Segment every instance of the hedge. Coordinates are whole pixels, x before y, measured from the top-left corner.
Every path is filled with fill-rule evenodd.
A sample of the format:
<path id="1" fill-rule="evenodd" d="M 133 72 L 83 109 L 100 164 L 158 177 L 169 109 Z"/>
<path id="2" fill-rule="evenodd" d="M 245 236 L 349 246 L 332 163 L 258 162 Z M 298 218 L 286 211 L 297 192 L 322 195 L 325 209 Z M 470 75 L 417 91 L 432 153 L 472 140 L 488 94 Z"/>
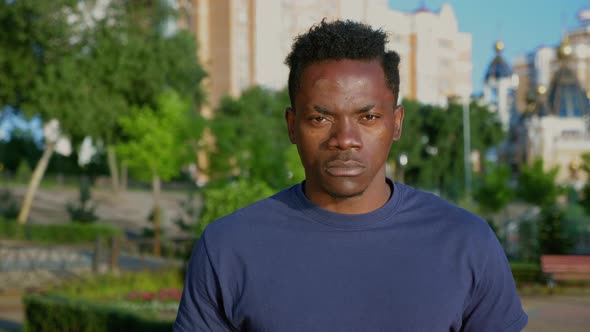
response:
<path id="1" fill-rule="evenodd" d="M 110 225 L 102 224 L 75 223 L 48 225 L 28 224 L 22 225 L 12 221 L 6 221 L 0 220 L 0 239 L 16 240 L 37 242 L 51 244 L 61 244 L 86 243 L 95 241 L 98 237 L 107 238 L 114 236 L 118 236 L 122 234 L 121 230 Z"/>
<path id="2" fill-rule="evenodd" d="M 147 332 L 172 331 L 173 327 L 173 321 L 165 321 L 146 318 L 136 313 L 111 306 L 84 301 L 49 295 L 28 295 L 23 298 L 25 306 L 25 331 L 48 332 L 91 332 L 124 331 L 143 331 Z"/>
<path id="3" fill-rule="evenodd" d="M 538 263 L 526 262 L 510 262 L 510 265 L 515 282 L 518 285 L 528 284 L 535 283 L 541 283 L 544 281 L 543 276 L 540 265 Z"/>

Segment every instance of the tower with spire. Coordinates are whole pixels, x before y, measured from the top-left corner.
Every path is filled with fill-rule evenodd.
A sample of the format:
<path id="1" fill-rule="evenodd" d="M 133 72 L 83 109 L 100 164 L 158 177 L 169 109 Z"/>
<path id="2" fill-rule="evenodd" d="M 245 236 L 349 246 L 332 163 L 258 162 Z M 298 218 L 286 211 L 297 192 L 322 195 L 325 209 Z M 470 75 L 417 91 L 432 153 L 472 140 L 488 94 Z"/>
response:
<path id="1" fill-rule="evenodd" d="M 574 186 L 579 189 L 586 181 L 584 172 L 578 169 L 581 162 L 581 155 L 590 151 L 590 106 L 588 89 L 580 79 L 580 73 L 577 69 L 581 60 L 576 57 L 575 49 L 570 40 L 571 33 L 565 35 L 559 45 L 553 49 L 554 56 L 547 69 L 549 69 L 548 85 L 540 84 L 545 82 L 535 81 L 540 75 L 528 77 L 527 106 L 520 110 L 519 120 L 511 129 L 511 134 L 513 147 L 511 151 L 520 151 L 518 160 L 520 164 L 538 159 L 543 159 L 545 167 L 549 169 L 558 166 L 559 170 L 557 178 L 558 182 Z M 531 65 L 538 72 L 543 72 L 542 68 L 535 68 Z M 544 64 L 537 61 L 533 64 Z"/>
<path id="2" fill-rule="evenodd" d="M 517 76 L 513 75 L 512 69 L 504 59 L 501 53 L 504 48 L 504 44 L 500 39 L 494 43 L 494 48 L 496 55 L 488 67 L 484 79 L 483 97 L 485 102 L 491 111 L 497 112 L 502 124 L 504 131 L 508 131 L 511 119 L 515 113 L 514 95 L 518 84 L 518 80 Z"/>

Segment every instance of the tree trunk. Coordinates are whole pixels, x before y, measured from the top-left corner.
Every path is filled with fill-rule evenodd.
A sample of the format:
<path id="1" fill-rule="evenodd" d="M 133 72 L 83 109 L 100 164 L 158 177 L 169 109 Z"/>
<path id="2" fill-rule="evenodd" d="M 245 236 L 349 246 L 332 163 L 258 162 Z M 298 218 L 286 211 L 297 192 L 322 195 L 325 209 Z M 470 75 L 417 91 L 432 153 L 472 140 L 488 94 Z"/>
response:
<path id="1" fill-rule="evenodd" d="M 108 146 L 107 150 L 108 154 L 108 161 L 111 178 L 112 184 L 112 188 L 114 193 L 118 193 L 119 185 L 118 168 L 116 160 L 116 156 L 115 151 L 113 146 Z"/>
<path id="2" fill-rule="evenodd" d="M 54 151 L 55 147 L 55 143 L 46 143 L 45 149 L 41 158 L 38 162 L 33 173 L 30 181 L 22 204 L 19 212 L 18 219 L 19 224 L 26 224 L 28 217 L 32 204 L 34 196 L 39 186 L 40 182 L 43 177 L 49 161 Z"/>
<path id="3" fill-rule="evenodd" d="M 154 244 L 154 255 L 159 257 L 161 253 L 160 242 L 160 220 L 161 216 L 160 209 L 160 179 L 158 175 L 154 173 L 152 182 L 153 190 L 153 202 L 154 206 L 153 210 Z"/>
<path id="4" fill-rule="evenodd" d="M 127 189 L 128 170 L 126 163 L 123 161 L 121 164 L 121 180 L 120 187 L 119 189 L 123 192 L 125 192 Z"/>

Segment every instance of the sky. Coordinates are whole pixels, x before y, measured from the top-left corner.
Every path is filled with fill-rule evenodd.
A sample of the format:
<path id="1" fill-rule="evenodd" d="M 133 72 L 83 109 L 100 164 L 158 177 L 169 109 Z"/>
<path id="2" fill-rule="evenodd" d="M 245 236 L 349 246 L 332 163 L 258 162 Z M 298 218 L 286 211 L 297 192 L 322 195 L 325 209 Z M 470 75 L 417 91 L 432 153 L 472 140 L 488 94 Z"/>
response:
<path id="1" fill-rule="evenodd" d="M 490 1 L 476 0 L 388 0 L 390 8 L 404 12 L 412 12 L 424 3 L 429 10 L 438 11 L 444 2 L 450 4 L 454 11 L 458 21 L 459 31 L 472 33 L 472 53 L 473 67 L 472 80 L 474 93 L 482 92 L 483 80 L 486 68 L 495 55 L 494 44 L 497 39 L 501 39 L 505 45 L 503 53 L 504 59 L 511 65 L 517 55 L 529 53 L 541 45 L 556 46 L 560 43 L 563 32 L 578 27 L 577 12 L 583 8 L 590 8 L 590 0 L 496 0 Z"/>

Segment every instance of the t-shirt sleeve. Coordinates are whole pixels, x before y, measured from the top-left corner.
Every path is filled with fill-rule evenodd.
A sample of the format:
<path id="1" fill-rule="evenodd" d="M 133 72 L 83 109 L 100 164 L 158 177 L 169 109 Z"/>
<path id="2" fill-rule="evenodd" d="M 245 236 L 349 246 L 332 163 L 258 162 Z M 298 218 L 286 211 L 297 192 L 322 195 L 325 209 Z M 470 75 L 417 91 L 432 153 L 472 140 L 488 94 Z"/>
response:
<path id="1" fill-rule="evenodd" d="M 218 279 L 210 259 L 205 242 L 204 235 L 196 245 L 188 265 L 184 287 L 180 304 L 174 326 L 174 332 L 205 331 L 213 331 L 218 332 L 231 331 L 235 331 L 228 322 L 223 312 L 220 289 Z"/>
<path id="2" fill-rule="evenodd" d="M 522 308 L 508 261 L 504 252 L 494 233 L 490 229 L 487 244 L 487 258 L 476 280 L 476 284 L 471 297 L 464 311 L 462 331 L 471 331 L 484 332 L 488 331 L 503 332 L 522 331 L 529 319 Z"/>

